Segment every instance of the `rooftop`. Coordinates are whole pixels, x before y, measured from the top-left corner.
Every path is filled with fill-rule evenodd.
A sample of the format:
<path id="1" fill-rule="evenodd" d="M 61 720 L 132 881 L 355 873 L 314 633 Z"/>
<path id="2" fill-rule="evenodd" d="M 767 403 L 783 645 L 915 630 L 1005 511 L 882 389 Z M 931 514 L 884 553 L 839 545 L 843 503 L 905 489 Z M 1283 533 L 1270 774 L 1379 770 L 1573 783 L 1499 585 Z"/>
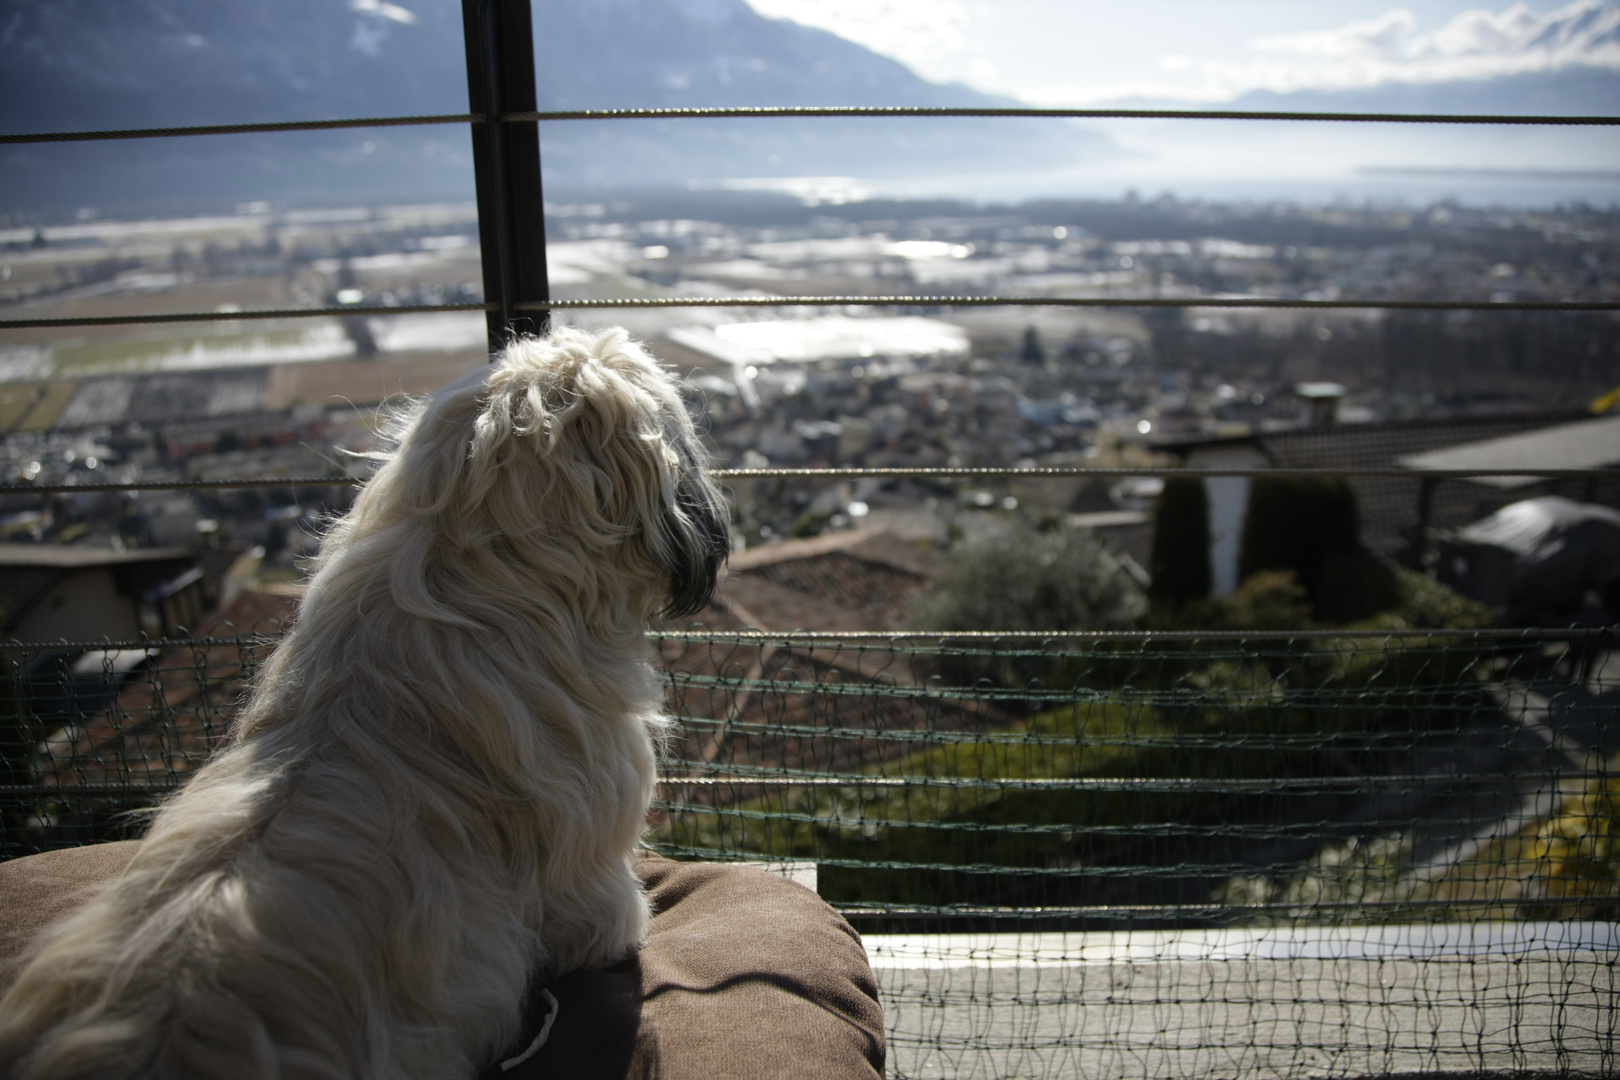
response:
<path id="1" fill-rule="evenodd" d="M 44 567 L 56 569 L 74 569 L 195 558 L 197 553 L 188 548 L 172 547 L 133 548 L 121 550 L 107 547 L 17 543 L 0 543 L 0 567 Z"/>
<path id="2" fill-rule="evenodd" d="M 961 328 L 942 321 L 919 317 L 852 318 L 846 315 L 797 320 L 776 320 L 678 328 L 666 332 L 671 341 L 723 362 L 738 365 L 768 365 L 780 362 L 811 363 L 883 356 L 966 356 L 969 351 L 969 337 Z"/>
<path id="3" fill-rule="evenodd" d="M 1503 469 L 1519 467 L 1542 469 L 1583 469 L 1609 467 L 1620 463 L 1620 415 L 1608 415 L 1525 432 L 1492 438 L 1399 458 L 1399 464 L 1416 469 Z M 1518 488 L 1537 483 L 1538 479 L 1532 476 L 1479 477 L 1474 482 L 1504 489 Z"/>

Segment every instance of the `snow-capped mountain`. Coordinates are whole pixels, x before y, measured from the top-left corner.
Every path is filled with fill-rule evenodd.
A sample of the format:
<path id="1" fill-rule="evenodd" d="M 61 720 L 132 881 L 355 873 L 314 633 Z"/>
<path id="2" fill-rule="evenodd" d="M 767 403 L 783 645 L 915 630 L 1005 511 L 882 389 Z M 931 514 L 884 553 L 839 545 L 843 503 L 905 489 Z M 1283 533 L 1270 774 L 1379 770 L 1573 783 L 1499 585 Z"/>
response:
<path id="1" fill-rule="evenodd" d="M 1416 34 L 1414 17 L 1403 9 L 1396 9 L 1370 25 L 1382 24 L 1383 31 L 1366 35 L 1366 51 L 1411 64 L 1471 64 L 1476 66 L 1450 69 L 1438 65 L 1419 70 L 1426 82 L 1447 74 L 1477 73 L 1494 75 L 1522 73 L 1527 70 L 1558 70 L 1573 66 L 1620 67 L 1620 7 L 1602 0 L 1579 0 L 1544 16 L 1520 2 L 1499 13 L 1477 8 L 1460 13 L 1439 30 L 1426 34 Z M 1278 45 L 1287 39 L 1272 39 Z"/>
<path id="2" fill-rule="evenodd" d="M 1438 29 L 1420 33 L 1415 15 L 1400 7 L 1374 18 L 1323 31 L 1260 38 L 1253 45 L 1266 59 L 1255 63 L 1214 66 L 1209 73 L 1231 85 L 1283 93 L 1299 91 L 1333 91 L 1480 82 L 1521 76 L 1569 74 L 1620 76 L 1620 5 L 1607 0 L 1578 0 L 1543 16 L 1521 2 L 1498 13 L 1478 8 L 1459 13 Z"/>
<path id="3" fill-rule="evenodd" d="M 1320 31 L 1257 39 L 1248 56 L 1221 61 L 1187 61 L 1204 79 L 1189 96 L 1090 97 L 1086 104 L 1323 112 L 1620 116 L 1620 4 L 1612 0 L 1576 0 L 1544 15 L 1522 3 L 1498 11 L 1468 10 L 1429 30 L 1406 9 Z M 1310 124 L 1244 125 L 1173 122 L 1120 130 L 1119 141 L 1141 155 L 1109 173 L 1145 187 L 1160 185 L 1184 194 L 1205 191 L 1268 197 L 1409 199 L 1461 198 L 1469 201 L 1531 203 L 1584 200 L 1607 206 L 1620 198 L 1620 145 L 1607 128 L 1497 125 Z"/>
<path id="4" fill-rule="evenodd" d="M 1234 100 L 1238 108 L 1314 111 L 1584 115 L 1620 114 L 1620 4 L 1607 0 L 1579 0 L 1542 16 L 1520 2 L 1500 12 L 1470 9 L 1432 32 L 1417 33 L 1412 15 L 1400 8 L 1374 19 L 1335 30 L 1259 41 L 1268 52 L 1311 62 L 1310 66 L 1273 71 L 1264 86 Z M 1612 168 L 1611 160 L 1593 157 L 1593 168 Z M 1468 150 L 1458 160 L 1479 159 L 1478 151 Z M 1433 137 L 1443 141 L 1456 133 L 1436 133 Z"/>
<path id="5" fill-rule="evenodd" d="M 0 131 L 21 132 L 460 112 L 467 109 L 460 5 L 450 0 L 9 0 L 0 7 Z M 540 108 L 753 104 L 989 105 L 1005 103 L 962 86 L 927 84 L 898 63 L 825 32 L 762 17 L 741 0 L 534 0 Z M 162 201 L 226 205 L 256 199 L 305 201 L 471 197 L 469 139 L 463 129 L 444 127 L 6 147 L 0 154 L 0 213 L 63 206 Z M 563 189 L 639 186 L 731 177 L 916 173 L 938 168 L 969 168 L 988 157 L 1010 167 L 1109 154 L 1108 141 L 1061 123 L 866 120 L 734 121 L 551 123 L 541 132 L 547 181 Z"/>

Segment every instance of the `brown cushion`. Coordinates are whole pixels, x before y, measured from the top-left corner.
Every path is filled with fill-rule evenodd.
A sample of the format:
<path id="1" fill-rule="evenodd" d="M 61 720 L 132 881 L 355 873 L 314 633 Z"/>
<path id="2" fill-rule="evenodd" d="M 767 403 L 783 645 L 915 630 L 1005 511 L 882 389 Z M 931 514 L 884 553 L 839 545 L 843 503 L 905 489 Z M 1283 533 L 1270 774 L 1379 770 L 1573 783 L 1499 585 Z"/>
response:
<path id="1" fill-rule="evenodd" d="M 773 1078 L 877 1078 L 884 1074 L 884 1033 L 876 986 L 857 933 L 809 889 L 757 869 L 675 862 L 648 854 L 638 868 L 654 899 L 655 913 L 647 944 L 639 954 L 607 969 L 575 973 L 546 985 L 559 1007 L 547 1043 L 531 1058 L 506 1073 L 494 1067 L 484 1075 L 518 1080 L 656 1078 L 663 1080 L 769 1080 Z M 0 993 L 14 980 L 17 958 L 39 930 L 76 907 L 120 872 L 137 848 L 130 842 L 71 849 L 0 863 Z M 526 1032 L 515 1054 L 536 1034 L 549 1008 L 536 990 L 528 1004 Z"/>
<path id="2" fill-rule="evenodd" d="M 0 994 L 10 987 L 20 969 L 22 956 L 40 931 L 88 901 L 123 870 L 138 849 L 138 841 L 127 841 L 65 849 L 0 863 Z"/>

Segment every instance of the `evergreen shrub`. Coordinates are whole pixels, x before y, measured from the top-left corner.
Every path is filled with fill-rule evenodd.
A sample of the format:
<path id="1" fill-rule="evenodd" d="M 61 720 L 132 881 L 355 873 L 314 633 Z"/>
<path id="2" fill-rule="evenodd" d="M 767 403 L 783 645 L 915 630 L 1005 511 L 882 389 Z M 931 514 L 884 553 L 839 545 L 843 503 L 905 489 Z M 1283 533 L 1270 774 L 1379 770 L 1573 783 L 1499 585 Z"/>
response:
<path id="1" fill-rule="evenodd" d="M 998 523 L 979 534 L 958 540 L 945 554 L 942 567 L 928 590 L 913 602 L 910 621 L 913 629 L 929 631 L 1058 631 L 1130 629 L 1147 608 L 1140 586 L 1090 530 L 1016 517 Z"/>
<path id="2" fill-rule="evenodd" d="M 1155 509 L 1153 543 L 1150 561 L 1150 595 L 1156 603 L 1178 607 L 1210 595 L 1213 579 L 1210 546 L 1209 505 L 1206 486 L 1200 477 L 1168 477 Z"/>
<path id="3" fill-rule="evenodd" d="M 1399 603 L 1400 589 L 1392 566 L 1361 548 L 1358 536 L 1358 507 L 1354 488 L 1343 478 L 1291 477 L 1256 477 L 1251 483 L 1240 543 L 1239 564 L 1240 581 L 1262 570 L 1292 571 L 1309 596 L 1316 619 L 1338 624 L 1367 617 Z"/>

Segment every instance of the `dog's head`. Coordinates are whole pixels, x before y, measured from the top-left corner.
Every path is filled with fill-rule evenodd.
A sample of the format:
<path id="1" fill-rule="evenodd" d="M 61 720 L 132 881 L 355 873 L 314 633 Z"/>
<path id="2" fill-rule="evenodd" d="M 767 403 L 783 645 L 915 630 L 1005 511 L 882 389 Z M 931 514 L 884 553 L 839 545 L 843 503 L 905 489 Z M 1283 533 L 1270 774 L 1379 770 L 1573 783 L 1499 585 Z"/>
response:
<path id="1" fill-rule="evenodd" d="M 707 472 L 707 458 L 672 374 L 618 329 L 596 334 L 560 327 L 543 339 L 525 338 L 512 342 L 490 367 L 437 394 L 405 422 L 398 451 L 367 487 L 350 521 L 379 521 L 400 512 L 419 525 L 430 518 L 431 532 L 445 547 L 445 569 L 484 589 L 497 580 L 518 589 L 513 574 L 536 582 L 586 616 L 603 603 L 636 618 L 691 616 L 707 604 L 729 550 L 729 513 L 724 497 Z"/>

